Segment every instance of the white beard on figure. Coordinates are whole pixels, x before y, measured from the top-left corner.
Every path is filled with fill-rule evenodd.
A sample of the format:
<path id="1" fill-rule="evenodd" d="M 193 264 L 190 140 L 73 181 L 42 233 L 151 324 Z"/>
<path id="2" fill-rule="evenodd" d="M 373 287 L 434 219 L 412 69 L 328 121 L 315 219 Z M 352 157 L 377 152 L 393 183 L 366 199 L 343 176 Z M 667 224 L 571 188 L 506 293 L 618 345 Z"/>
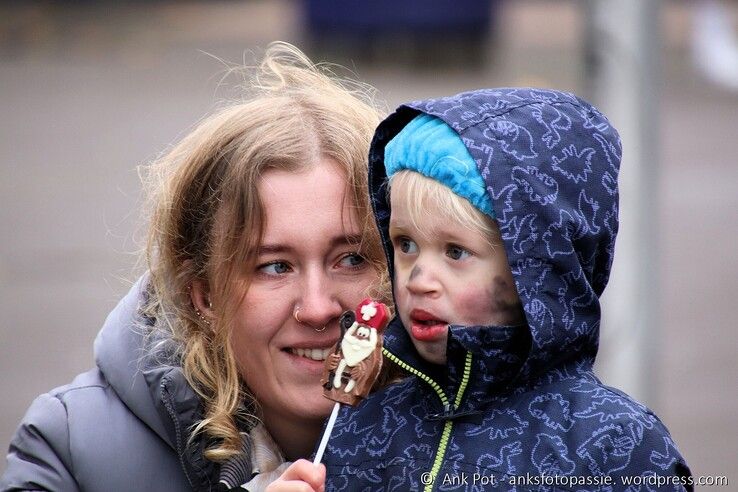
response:
<path id="1" fill-rule="evenodd" d="M 369 357 L 376 347 L 377 343 L 377 333 L 376 329 L 358 325 L 358 323 L 354 323 L 346 332 L 341 343 L 341 349 L 343 356 L 336 370 L 333 382 L 334 388 L 340 388 L 342 375 L 346 367 L 354 367 L 362 361 Z M 350 379 L 344 388 L 344 392 L 349 393 L 354 387 L 356 383 L 355 379 Z"/>

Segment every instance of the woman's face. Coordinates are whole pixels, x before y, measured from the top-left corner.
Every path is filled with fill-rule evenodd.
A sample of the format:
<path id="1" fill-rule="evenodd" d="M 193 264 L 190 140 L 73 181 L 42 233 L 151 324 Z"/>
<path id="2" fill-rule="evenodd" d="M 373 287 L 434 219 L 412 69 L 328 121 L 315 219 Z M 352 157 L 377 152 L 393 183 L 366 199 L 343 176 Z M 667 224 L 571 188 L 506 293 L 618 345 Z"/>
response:
<path id="1" fill-rule="evenodd" d="M 361 255 L 357 248 L 362 231 L 349 202 L 345 204 L 346 182 L 338 165 L 325 157 L 317 164 L 299 172 L 271 170 L 262 175 L 258 190 L 265 209 L 266 225 L 250 287 L 238 309 L 232 341 L 242 377 L 260 404 L 267 427 L 278 426 L 280 422 L 321 421 L 328 415 L 333 403 L 322 396 L 320 381 L 326 354 L 339 337 L 338 319 L 344 310 L 353 309 L 366 295 L 368 288 L 378 277 L 377 273 Z M 299 309 L 299 323 L 293 314 L 297 305 Z"/>

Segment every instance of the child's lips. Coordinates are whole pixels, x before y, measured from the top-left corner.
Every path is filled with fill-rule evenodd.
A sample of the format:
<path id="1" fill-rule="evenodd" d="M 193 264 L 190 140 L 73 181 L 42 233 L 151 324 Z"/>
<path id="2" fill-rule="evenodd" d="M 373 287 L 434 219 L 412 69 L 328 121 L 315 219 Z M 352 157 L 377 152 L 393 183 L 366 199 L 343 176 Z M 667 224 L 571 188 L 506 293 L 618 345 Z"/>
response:
<path id="1" fill-rule="evenodd" d="M 439 319 L 435 314 L 419 309 L 415 309 L 410 312 L 411 332 L 412 337 L 419 341 L 435 341 L 445 337 L 448 326 L 448 324 L 445 320 Z"/>

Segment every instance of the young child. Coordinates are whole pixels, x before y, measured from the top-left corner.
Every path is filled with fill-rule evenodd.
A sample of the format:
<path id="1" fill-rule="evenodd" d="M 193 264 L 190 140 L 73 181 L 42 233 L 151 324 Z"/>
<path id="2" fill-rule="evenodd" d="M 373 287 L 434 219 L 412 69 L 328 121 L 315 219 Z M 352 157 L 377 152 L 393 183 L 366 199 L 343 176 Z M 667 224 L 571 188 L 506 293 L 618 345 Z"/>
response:
<path id="1" fill-rule="evenodd" d="M 406 370 L 411 377 L 371 395 L 355 409 L 342 409 L 323 460 L 327 468 L 326 490 L 689 490 L 690 472 L 664 425 L 651 411 L 618 390 L 604 386 L 593 373 L 600 323 L 599 297 L 608 281 L 618 223 L 618 171 L 622 149 L 617 132 L 597 109 L 573 95 L 552 90 L 489 89 L 402 106 L 378 127 L 370 153 L 370 189 L 392 276 L 397 315 L 385 332 L 385 357 Z"/>

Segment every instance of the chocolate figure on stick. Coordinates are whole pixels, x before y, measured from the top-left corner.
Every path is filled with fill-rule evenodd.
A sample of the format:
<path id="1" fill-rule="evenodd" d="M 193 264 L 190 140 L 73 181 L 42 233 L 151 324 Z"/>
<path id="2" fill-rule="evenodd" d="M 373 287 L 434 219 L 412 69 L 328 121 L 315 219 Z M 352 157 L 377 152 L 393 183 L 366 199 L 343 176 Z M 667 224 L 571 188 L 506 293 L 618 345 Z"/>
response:
<path id="1" fill-rule="evenodd" d="M 388 310 L 385 305 L 366 298 L 357 308 L 355 313 L 348 311 L 341 317 L 341 330 L 346 330 L 327 360 L 322 382 L 324 386 L 324 396 L 334 401 L 354 406 L 367 395 L 381 370 L 382 358 L 382 331 L 389 320 Z"/>
<path id="2" fill-rule="evenodd" d="M 334 424 L 340 403 L 356 406 L 369 392 L 380 372 L 382 363 L 382 331 L 388 323 L 390 318 L 387 306 L 371 299 L 364 299 L 354 311 L 345 311 L 341 317 L 340 324 L 342 335 L 326 360 L 322 381 L 325 397 L 336 402 L 320 443 L 314 462 L 316 464 L 320 462 Z"/>

